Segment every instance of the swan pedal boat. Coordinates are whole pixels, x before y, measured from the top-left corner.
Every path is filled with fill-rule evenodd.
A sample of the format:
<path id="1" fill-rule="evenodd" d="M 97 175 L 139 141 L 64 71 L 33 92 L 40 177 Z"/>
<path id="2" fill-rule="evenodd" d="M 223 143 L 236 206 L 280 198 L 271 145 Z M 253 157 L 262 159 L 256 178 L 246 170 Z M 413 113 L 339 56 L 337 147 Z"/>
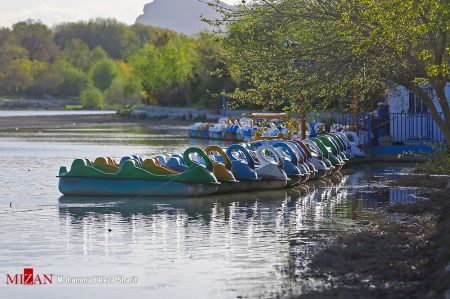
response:
<path id="1" fill-rule="evenodd" d="M 137 156 L 123 157 L 119 164 L 109 157 L 100 157 L 93 162 L 87 159 L 75 159 L 69 171 L 65 166 L 60 168 L 59 177 L 59 189 L 62 194 L 72 196 L 116 196 L 149 197 L 203 196 L 215 194 L 226 194 L 253 191 L 261 191 L 282 189 L 304 183 L 309 180 L 316 180 L 335 172 L 342 168 L 353 156 L 348 138 L 343 134 L 334 133 L 305 140 L 285 140 L 259 141 L 243 144 L 234 144 L 224 149 L 217 146 L 208 146 L 205 150 L 195 147 L 188 148 L 183 154 L 161 155 L 144 160 Z"/>
<path id="2" fill-rule="evenodd" d="M 188 169 L 181 173 L 163 174 L 154 172 L 153 161 L 149 159 L 145 160 L 142 164 L 135 160 L 130 160 L 124 161 L 123 165 L 116 164 L 109 158 L 97 158 L 94 163 L 85 159 L 77 159 L 73 161 L 70 171 L 65 167 L 60 167 L 59 178 L 59 189 L 61 193 L 65 195 L 88 196 L 94 195 L 105 196 L 197 196 L 208 195 L 216 193 L 220 184 L 212 173 L 213 165 L 201 149 L 192 147 L 186 150 L 184 154 L 184 159 L 188 165 Z M 189 154 L 194 152 L 205 155 L 206 167 L 196 164 L 190 160 Z"/>

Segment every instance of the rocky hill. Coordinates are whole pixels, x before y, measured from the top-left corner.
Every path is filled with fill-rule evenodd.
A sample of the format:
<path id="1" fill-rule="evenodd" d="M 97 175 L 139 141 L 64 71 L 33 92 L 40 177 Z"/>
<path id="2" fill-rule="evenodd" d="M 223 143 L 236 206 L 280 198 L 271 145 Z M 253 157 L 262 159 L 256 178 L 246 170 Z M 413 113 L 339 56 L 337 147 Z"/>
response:
<path id="1" fill-rule="evenodd" d="M 157 27 L 171 29 L 180 33 L 191 35 L 198 33 L 205 30 L 211 30 L 212 28 L 206 23 L 201 21 L 201 16 L 202 16 L 208 19 L 220 19 L 221 15 L 208 5 L 198 0 L 154 0 L 153 2 L 149 3 L 144 6 L 144 13 L 137 18 L 136 23 L 155 26 Z M 229 5 L 223 4 L 225 7 L 232 8 Z"/>

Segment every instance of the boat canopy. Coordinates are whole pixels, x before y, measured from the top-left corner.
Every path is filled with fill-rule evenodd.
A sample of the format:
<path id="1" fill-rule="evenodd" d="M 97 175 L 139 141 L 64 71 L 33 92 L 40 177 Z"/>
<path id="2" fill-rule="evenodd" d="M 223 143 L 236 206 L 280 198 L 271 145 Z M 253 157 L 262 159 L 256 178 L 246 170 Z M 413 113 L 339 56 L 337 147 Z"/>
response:
<path id="1" fill-rule="evenodd" d="M 275 118 L 282 119 L 287 117 L 286 113 L 253 113 L 250 115 L 254 118 L 259 118 L 270 119 Z"/>

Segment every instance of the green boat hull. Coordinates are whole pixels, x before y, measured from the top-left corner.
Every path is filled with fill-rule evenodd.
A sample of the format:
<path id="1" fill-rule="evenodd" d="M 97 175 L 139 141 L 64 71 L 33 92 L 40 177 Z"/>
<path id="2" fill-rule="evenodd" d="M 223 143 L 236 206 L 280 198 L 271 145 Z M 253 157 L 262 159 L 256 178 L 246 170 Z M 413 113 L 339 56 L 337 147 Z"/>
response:
<path id="1" fill-rule="evenodd" d="M 61 193 L 65 195 L 84 196 L 147 196 L 151 197 L 158 196 L 162 197 L 185 196 L 201 196 L 213 194 L 218 190 L 219 183 L 194 183 L 186 182 L 145 180 L 135 179 L 123 179 L 95 178 L 83 177 L 63 176 L 59 178 L 59 189 Z"/>

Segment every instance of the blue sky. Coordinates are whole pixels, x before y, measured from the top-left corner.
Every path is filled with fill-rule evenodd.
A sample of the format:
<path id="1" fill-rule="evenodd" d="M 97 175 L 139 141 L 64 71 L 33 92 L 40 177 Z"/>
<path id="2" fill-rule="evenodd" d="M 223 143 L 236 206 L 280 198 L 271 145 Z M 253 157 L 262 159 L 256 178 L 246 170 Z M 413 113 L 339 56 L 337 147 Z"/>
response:
<path id="1" fill-rule="evenodd" d="M 142 12 L 145 4 L 151 2 L 151 0 L 0 0 L 0 27 L 8 27 L 19 21 L 30 19 L 40 20 L 47 25 L 52 25 L 56 23 L 82 20 L 86 20 L 97 17 L 110 17 L 131 25 Z M 229 4 L 235 4 L 241 0 L 222 0 Z"/>

